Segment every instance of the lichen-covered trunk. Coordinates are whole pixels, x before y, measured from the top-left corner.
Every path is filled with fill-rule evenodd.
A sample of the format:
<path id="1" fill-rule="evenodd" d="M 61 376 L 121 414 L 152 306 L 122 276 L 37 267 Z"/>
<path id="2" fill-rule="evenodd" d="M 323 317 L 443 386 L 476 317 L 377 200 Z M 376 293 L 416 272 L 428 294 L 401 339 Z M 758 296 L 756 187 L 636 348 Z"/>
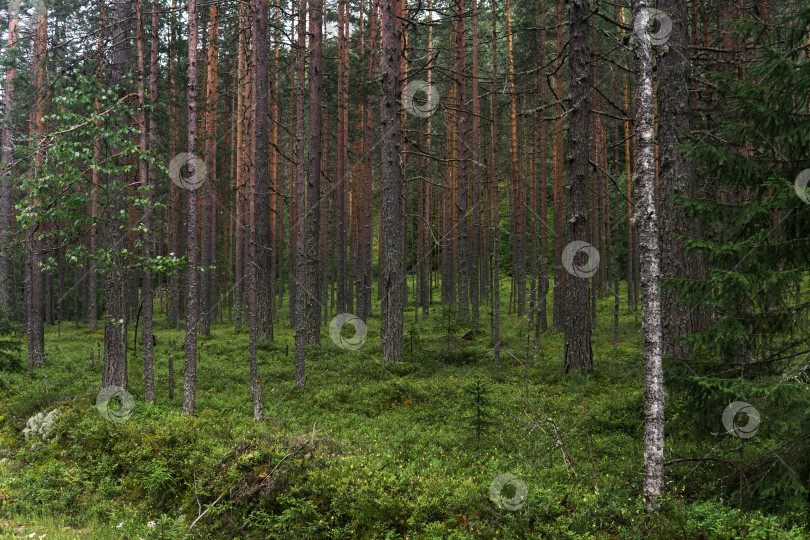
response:
<path id="1" fill-rule="evenodd" d="M 381 5 L 382 41 L 380 122 L 381 126 L 381 211 L 383 219 L 383 233 L 381 238 L 383 245 L 382 275 L 381 338 L 384 362 L 393 363 L 402 361 L 403 345 L 404 294 L 401 281 L 405 271 L 403 244 L 404 233 L 401 202 L 402 178 L 401 161 L 398 149 L 400 133 L 399 113 L 400 101 L 400 84 L 401 24 L 399 18 L 399 0 L 384 0 Z"/>
<path id="2" fill-rule="evenodd" d="M 661 269 L 659 237 L 654 192 L 655 163 L 653 114 L 654 110 L 652 47 L 649 29 L 651 15 L 646 0 L 633 0 L 635 79 L 635 144 L 636 152 L 635 221 L 639 235 L 640 275 L 641 286 L 640 295 L 642 318 L 642 351 L 644 382 L 644 410 L 645 424 L 643 474 L 643 494 L 645 510 L 650 511 L 656 508 L 663 488 L 664 416 L 664 395 L 661 349 L 662 334 L 660 273 Z"/>

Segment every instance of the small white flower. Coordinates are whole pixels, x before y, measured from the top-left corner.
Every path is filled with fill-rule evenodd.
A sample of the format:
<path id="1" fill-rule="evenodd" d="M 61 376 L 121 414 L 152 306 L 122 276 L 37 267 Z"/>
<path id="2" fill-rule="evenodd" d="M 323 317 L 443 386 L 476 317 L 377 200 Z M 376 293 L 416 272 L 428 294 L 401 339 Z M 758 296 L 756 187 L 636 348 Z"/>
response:
<path id="1" fill-rule="evenodd" d="M 151 521 L 147 523 L 147 527 L 154 527 L 156 526 L 156 522 L 155 521 Z"/>
<path id="2" fill-rule="evenodd" d="M 37 533 L 33 532 L 28 535 L 29 538 L 33 538 L 37 535 L 35 534 Z"/>
<path id="3" fill-rule="evenodd" d="M 116 527 L 116 528 L 120 528 L 119 529 L 123 527 L 124 523 L 125 522 L 120 522 Z"/>

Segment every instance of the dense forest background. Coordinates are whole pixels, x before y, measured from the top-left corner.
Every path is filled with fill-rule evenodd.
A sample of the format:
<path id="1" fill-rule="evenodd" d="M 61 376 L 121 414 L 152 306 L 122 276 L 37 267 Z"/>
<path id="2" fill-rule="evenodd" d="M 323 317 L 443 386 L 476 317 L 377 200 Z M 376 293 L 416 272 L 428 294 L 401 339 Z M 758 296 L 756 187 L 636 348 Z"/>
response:
<path id="1" fill-rule="evenodd" d="M 388 538 L 559 537 L 803 538 L 810 511 L 810 324 L 810 190 L 810 8 L 802 2 L 685 0 L 633 1 L 462 0 L 212 1 L 120 0 L 104 3 L 11 0 L 0 12 L 4 29 L 0 201 L 0 533 L 95 536 Z"/>

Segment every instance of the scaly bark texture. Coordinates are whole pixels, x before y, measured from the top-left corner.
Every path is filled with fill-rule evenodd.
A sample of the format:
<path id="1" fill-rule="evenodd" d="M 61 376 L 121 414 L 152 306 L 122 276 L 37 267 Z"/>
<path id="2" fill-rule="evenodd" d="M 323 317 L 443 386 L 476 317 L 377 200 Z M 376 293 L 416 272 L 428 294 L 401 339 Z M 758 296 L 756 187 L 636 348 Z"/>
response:
<path id="1" fill-rule="evenodd" d="M 660 272 L 660 250 L 654 192 L 655 163 L 653 114 L 654 110 L 652 48 L 649 29 L 650 17 L 647 0 L 633 0 L 635 79 L 635 144 L 636 152 L 635 171 L 636 177 L 635 220 L 639 233 L 640 277 L 641 283 L 640 294 L 642 317 L 642 350 L 644 381 L 644 409 L 645 423 L 643 477 L 643 494 L 645 510 L 650 511 L 655 509 L 663 489 L 664 415 L 664 394 L 661 344 L 662 340 Z"/>
<path id="2" fill-rule="evenodd" d="M 590 11 L 588 0 L 573 0 L 570 6 L 570 28 L 569 89 L 570 93 L 567 168 L 565 192 L 566 220 L 567 224 L 565 234 L 566 244 L 576 241 L 583 241 L 588 238 L 589 142 L 590 86 L 591 77 L 588 23 Z M 565 373 L 590 370 L 593 363 L 588 279 L 567 275 L 565 283 L 565 307 L 564 326 L 565 330 L 564 367 Z M 583 264 L 578 259 L 574 264 Z"/>
<path id="3" fill-rule="evenodd" d="M 186 190 L 187 205 L 186 232 L 188 251 L 188 261 L 186 291 L 185 369 L 184 374 L 182 414 L 194 416 L 196 399 L 197 337 L 198 311 L 197 297 L 198 255 L 197 220 L 198 190 Z M 197 139 L 197 0 L 189 0 L 188 23 L 188 88 L 187 146 L 189 154 L 196 155 Z M 199 173 L 199 169 L 188 171 L 193 174 Z"/>
<path id="4" fill-rule="evenodd" d="M 404 232 L 401 201 L 402 179 L 401 161 L 398 149 L 400 133 L 400 125 L 398 116 L 400 104 L 400 86 L 401 24 L 399 18 L 399 0 L 384 0 L 381 5 L 382 41 L 382 67 L 380 122 L 381 126 L 381 178 L 383 229 L 382 241 L 383 245 L 382 275 L 381 338 L 384 361 L 390 363 L 401 362 L 403 351 L 403 338 L 404 296 L 401 281 L 404 277 L 404 261 L 403 242 Z"/>

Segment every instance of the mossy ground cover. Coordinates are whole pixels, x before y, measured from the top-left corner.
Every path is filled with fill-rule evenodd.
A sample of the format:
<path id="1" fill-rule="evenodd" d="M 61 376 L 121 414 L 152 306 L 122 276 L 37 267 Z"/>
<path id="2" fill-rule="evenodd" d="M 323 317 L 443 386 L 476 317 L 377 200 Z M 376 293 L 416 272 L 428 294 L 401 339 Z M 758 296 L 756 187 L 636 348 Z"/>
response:
<path id="1" fill-rule="evenodd" d="M 129 391 L 136 397 L 133 414 L 121 424 L 104 419 L 94 405 L 101 381 L 101 362 L 89 367 L 90 353 L 103 336 L 65 322 L 59 339 L 55 328 L 46 328 L 47 366 L 29 378 L 25 373 L 3 374 L 0 430 L 0 537 L 101 538 L 414 538 L 803 538 L 796 514 L 769 515 L 736 509 L 736 501 L 715 480 L 733 473 L 724 464 L 688 463 L 667 467 L 667 496 L 658 515 L 644 515 L 640 499 L 643 428 L 640 329 L 622 294 L 619 344 L 613 350 L 613 297 L 598 301 L 598 322 L 593 336 L 594 370 L 586 375 L 562 375 L 562 335 L 544 332 L 538 344 L 527 338 L 527 319 L 503 315 L 501 366 L 495 366 L 488 331 L 461 339 L 468 329 L 463 327 L 448 337 L 437 304 L 428 320 L 415 323 L 413 305 L 407 310 L 405 363 L 384 365 L 379 340 L 379 305 L 368 322 L 368 338 L 358 350 L 344 350 L 333 343 L 324 326 L 321 347 L 308 358 L 306 390 L 293 391 L 293 336 L 284 307 L 275 325 L 276 341 L 259 345 L 259 368 L 265 396 L 264 421 L 254 422 L 249 388 L 248 333 L 235 331 L 228 321 L 213 325 L 211 338 L 200 338 L 196 417 L 182 417 L 183 332 L 168 327 L 161 315 L 156 321 L 156 403 L 144 401 L 141 347 L 132 355 L 133 324 L 130 329 Z M 718 411 L 718 433 L 708 442 L 678 436 L 690 426 L 678 396 L 669 396 L 667 457 L 701 455 L 707 445 L 734 449 L 739 442 L 723 432 Z M 490 486 L 499 474 L 509 473 L 525 484 L 528 496 L 513 510 L 490 499 Z M 491 402 L 480 440 L 465 388 L 472 380 L 484 381 Z M 29 417 L 56 408 L 60 413 L 47 441 L 25 440 L 22 431 Z M 168 400 L 168 356 L 174 356 L 174 400 Z M 482 306 L 482 327 L 488 329 L 489 308 Z M 755 438 L 746 443 L 752 450 L 769 442 Z M 502 495 L 508 501 L 516 492 L 508 485 Z"/>

